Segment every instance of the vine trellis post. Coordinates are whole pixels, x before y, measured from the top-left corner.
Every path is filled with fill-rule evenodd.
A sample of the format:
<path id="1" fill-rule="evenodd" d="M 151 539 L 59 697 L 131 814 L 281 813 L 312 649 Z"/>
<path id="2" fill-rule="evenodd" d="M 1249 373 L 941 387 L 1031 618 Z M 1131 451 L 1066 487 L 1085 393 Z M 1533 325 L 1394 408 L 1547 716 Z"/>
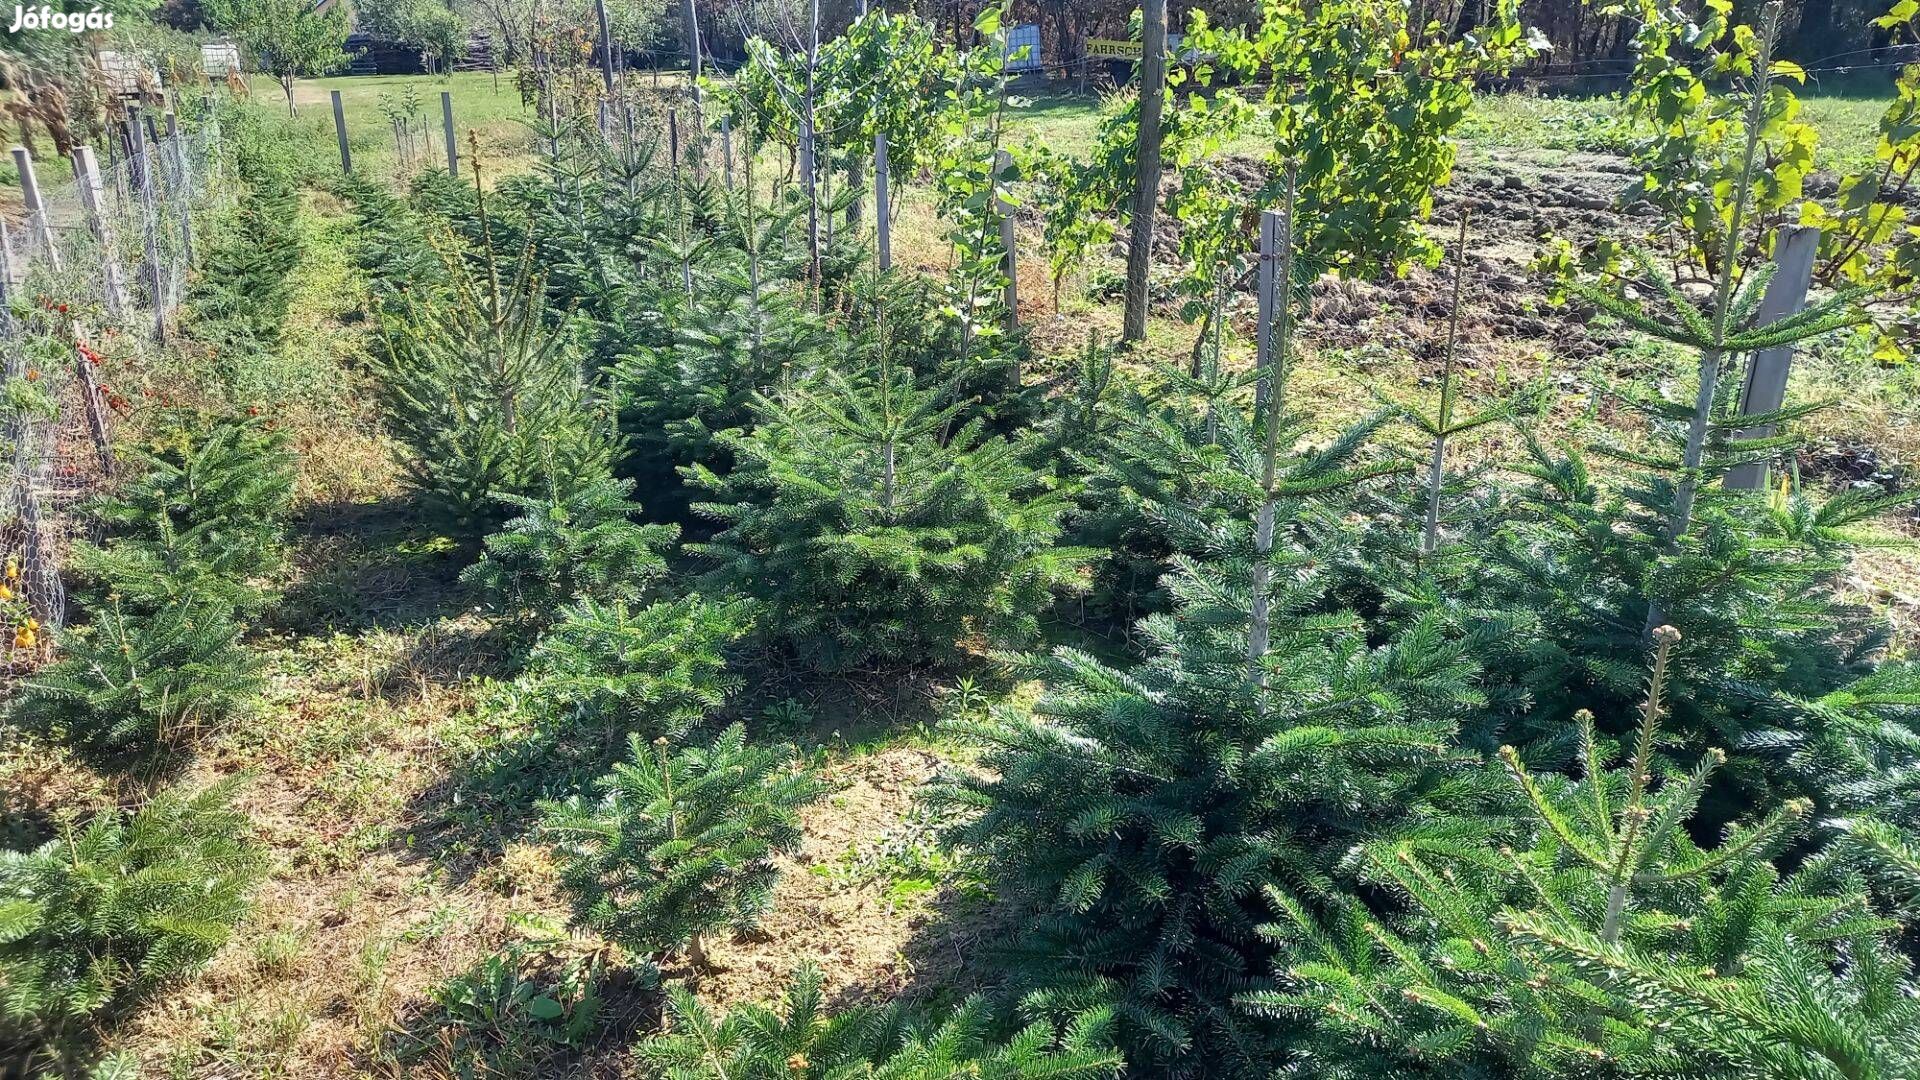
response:
<path id="1" fill-rule="evenodd" d="M 891 230 L 890 216 L 888 148 L 886 133 L 877 132 L 874 141 L 874 171 L 876 244 L 878 268 L 884 271 L 891 268 L 890 234 Z"/>
<path id="2" fill-rule="evenodd" d="M 1814 226 L 1786 225 L 1776 231 L 1774 249 L 1775 275 L 1767 282 L 1754 325 L 1764 326 L 1796 314 L 1805 306 L 1822 231 Z M 1774 413 L 1784 407 L 1787 382 L 1796 346 L 1791 343 L 1755 352 L 1749 356 L 1737 410 L 1742 415 Z M 1722 482 L 1727 489 L 1758 490 L 1766 485 L 1768 468 L 1764 461 L 1753 461 L 1730 469 Z M 1735 431 L 1735 440 L 1767 438 L 1774 432 L 1771 424 Z"/>

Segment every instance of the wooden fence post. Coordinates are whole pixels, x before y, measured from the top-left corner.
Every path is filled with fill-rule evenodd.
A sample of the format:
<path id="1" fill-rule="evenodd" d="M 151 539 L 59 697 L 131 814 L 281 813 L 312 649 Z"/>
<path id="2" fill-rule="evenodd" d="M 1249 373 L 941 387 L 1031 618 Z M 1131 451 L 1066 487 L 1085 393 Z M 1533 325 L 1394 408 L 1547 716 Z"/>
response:
<path id="1" fill-rule="evenodd" d="M 38 185 L 31 152 L 23 146 L 14 146 L 11 151 L 22 190 L 24 202 L 31 226 L 34 230 L 41 246 L 45 249 L 49 263 L 56 270 L 61 267 L 49 218 Z"/>
<path id="2" fill-rule="evenodd" d="M 1805 305 L 1821 231 L 1814 226 L 1786 225 L 1775 233 L 1774 260 L 1776 271 L 1767 288 L 1756 316 L 1755 326 L 1763 326 L 1798 313 Z M 1753 353 L 1748 360 L 1738 407 L 1742 415 L 1771 413 L 1783 408 L 1794 346 L 1789 344 Z M 1757 490 L 1765 486 L 1768 469 L 1765 462 L 1750 462 L 1728 471 L 1722 483 L 1726 489 Z M 1738 430 L 1734 435 L 1734 440 L 1767 438 L 1773 434 L 1772 424 Z"/>
<path id="3" fill-rule="evenodd" d="M 90 146 L 75 147 L 73 158 L 77 189 L 88 226 L 100 247 L 106 307 L 109 314 L 116 318 L 122 317 L 128 309 L 128 299 L 119 259 L 116 252 L 115 235 L 103 204 L 104 189 L 94 152 Z"/>
<path id="4" fill-rule="evenodd" d="M 115 473 L 115 456 L 108 431 L 106 418 L 101 408 L 101 393 L 91 362 L 80 342 L 76 341 L 74 349 L 75 372 L 82 389 L 83 410 L 90 437 L 104 476 L 111 478 Z"/>
<path id="5" fill-rule="evenodd" d="M 882 271 L 891 267 L 890 237 L 890 210 L 888 148 L 886 134 L 882 132 L 876 134 L 874 141 L 875 198 L 877 254 L 878 266 Z"/>
<path id="6" fill-rule="evenodd" d="M 349 174 L 352 170 L 351 158 L 341 91 L 333 90 L 330 94 L 339 152 L 343 172 Z"/>
<path id="7" fill-rule="evenodd" d="M 458 177 L 458 154 L 451 93 L 443 91 L 440 95 L 446 160 L 450 178 Z"/>

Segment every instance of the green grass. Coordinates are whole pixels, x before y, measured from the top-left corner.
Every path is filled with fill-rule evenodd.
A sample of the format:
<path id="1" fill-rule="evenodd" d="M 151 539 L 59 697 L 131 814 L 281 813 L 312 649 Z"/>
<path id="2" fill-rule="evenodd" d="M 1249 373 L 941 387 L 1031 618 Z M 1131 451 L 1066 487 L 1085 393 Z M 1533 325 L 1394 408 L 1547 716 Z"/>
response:
<path id="1" fill-rule="evenodd" d="M 1891 100 L 1890 92 L 1867 95 L 1808 93 L 1801 96 L 1803 119 L 1814 127 L 1820 137 L 1820 149 L 1816 160 L 1820 167 L 1840 171 L 1856 170 L 1872 159 L 1879 140 L 1879 121 Z"/>
<path id="2" fill-rule="evenodd" d="M 481 72 L 461 72 L 449 76 L 343 76 L 301 81 L 295 84 L 294 103 L 302 126 L 319 126 L 332 143 L 331 91 L 339 90 L 355 168 L 386 176 L 402 172 L 403 148 L 411 150 L 413 166 L 444 164 L 440 93 L 451 92 L 461 160 L 470 157 L 470 137 L 478 139 L 484 165 L 514 172 L 532 150 L 532 111 L 524 106 L 511 78 Z M 285 97 L 275 79 L 255 75 L 250 88 L 257 102 L 284 107 Z M 393 121 L 396 114 L 406 120 L 413 135 L 410 149 L 398 144 Z M 414 96 L 409 109 L 408 92 Z"/>

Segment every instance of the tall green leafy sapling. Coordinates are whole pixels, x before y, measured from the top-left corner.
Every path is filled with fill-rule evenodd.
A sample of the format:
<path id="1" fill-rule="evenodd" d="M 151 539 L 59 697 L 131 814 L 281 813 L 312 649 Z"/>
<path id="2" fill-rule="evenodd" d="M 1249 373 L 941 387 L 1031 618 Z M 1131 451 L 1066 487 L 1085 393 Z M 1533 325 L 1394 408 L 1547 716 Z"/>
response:
<path id="1" fill-rule="evenodd" d="M 1731 151 L 1719 181 L 1730 194 L 1709 218 L 1711 225 L 1702 239 L 1713 288 L 1703 309 L 1642 249 L 1630 252 L 1632 278 L 1653 292 L 1652 301 L 1637 301 L 1615 288 L 1575 281 L 1569 291 L 1644 334 L 1691 350 L 1698 354 L 1698 371 L 1692 408 L 1659 396 L 1632 403 L 1649 414 L 1686 424 L 1675 457 L 1648 461 L 1672 477 L 1663 530 L 1670 545 L 1689 535 L 1701 486 L 1730 467 L 1768 459 L 1780 449 L 1784 439 L 1733 439 L 1739 429 L 1772 426 L 1805 414 L 1818 406 L 1791 407 L 1766 414 L 1740 413 L 1722 387 L 1731 360 L 1743 354 L 1798 343 L 1862 321 L 1856 292 L 1841 292 L 1786 318 L 1754 325 L 1771 271 L 1742 272 L 1757 187 L 1768 184 L 1767 135 L 1787 119 L 1791 95 L 1773 93 L 1775 79 L 1799 70 L 1774 59 L 1773 46 L 1780 30 L 1781 4 L 1767 5 L 1758 32 L 1735 35 L 1735 51 L 1723 58 L 1730 69 L 1743 75 L 1737 95 L 1743 139 Z M 1647 630 L 1667 620 L 1658 603 L 1649 607 Z"/>
<path id="2" fill-rule="evenodd" d="M 724 926 L 750 927 L 769 902 L 778 873 L 773 856 L 796 849 L 802 838 L 798 812 L 824 794 L 824 783 L 796 766 L 790 749 L 750 746 L 742 726 L 734 725 L 709 744 L 671 752 L 664 736 L 649 744 L 637 736 L 631 739 L 631 757 L 597 782 L 599 798 L 546 803 L 545 835 L 556 845 L 562 884 L 580 921 L 636 955 L 658 955 L 682 950 L 697 969 L 708 967 L 704 936 Z"/>

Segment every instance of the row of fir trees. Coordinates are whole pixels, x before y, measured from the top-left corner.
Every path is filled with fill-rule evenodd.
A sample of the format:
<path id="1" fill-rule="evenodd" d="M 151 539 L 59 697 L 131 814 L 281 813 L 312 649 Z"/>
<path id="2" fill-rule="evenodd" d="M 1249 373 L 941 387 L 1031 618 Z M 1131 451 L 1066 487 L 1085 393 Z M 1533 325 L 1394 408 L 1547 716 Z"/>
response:
<path id="1" fill-rule="evenodd" d="M 1321 260 L 1282 210 L 1271 362 L 1251 372 L 1143 369 L 1095 343 L 1064 362 L 1035 361 L 1023 337 L 970 335 L 938 280 L 865 268 L 857 234 L 836 236 L 814 265 L 795 187 L 746 188 L 605 144 L 584 126 L 556 131 L 538 173 L 488 185 L 428 175 L 405 197 L 353 187 L 379 318 L 382 400 L 422 500 L 475 546 L 468 582 L 529 645 L 512 704 L 532 719 L 502 774 L 540 767 L 538 832 L 554 849 L 576 918 L 640 963 L 705 965 L 708 935 L 753 924 L 821 786 L 786 748 L 719 719 L 757 664 L 847 676 L 1008 663 L 1044 687 L 1037 702 L 959 724 L 985 766 L 935 790 L 961 821 L 946 837 L 1023 916 L 1016 939 L 981 951 L 999 995 L 947 1013 L 827 1013 L 810 970 L 778 1004 L 718 1018 L 675 989 L 665 1032 L 639 1051 L 674 1076 L 1059 1075 L 1911 1076 L 1920 1029 L 1906 920 L 1920 876 L 1912 782 L 1920 671 L 1890 659 L 1883 618 L 1839 600 L 1835 582 L 1868 522 L 1911 498 L 1720 484 L 1734 465 L 1779 458 L 1789 441 L 1740 442 L 1735 433 L 1799 415 L 1739 413 L 1735 359 L 1855 325 L 1862 296 L 1844 292 L 1786 321 L 1755 325 L 1767 276 L 1743 195 L 1720 227 L 1724 254 L 1704 305 L 1644 257 L 1568 286 L 1577 299 L 1701 368 L 1697 396 L 1609 387 L 1646 422 L 1592 446 L 1555 445 L 1537 427 L 1543 395 L 1469 405 L 1450 351 L 1438 402 L 1396 400 L 1334 432 L 1290 394 L 1304 300 Z M 1524 453 L 1498 468 L 1449 468 L 1446 443 L 1493 424 L 1513 432 Z M 1767 147 L 1758 135 L 1727 151 L 1754 185 Z M 1765 56 L 1735 93 L 1771 101 Z M 1079 643 L 1034 652 L 1044 623 Z"/>
<path id="2" fill-rule="evenodd" d="M 203 966 L 231 936 L 268 864 L 246 817 L 233 807 L 239 778 L 201 787 L 169 782 L 207 735 L 246 717 L 262 677 L 243 635 L 268 611 L 284 568 L 284 533 L 295 485 L 295 460 L 284 432 L 246 403 L 248 369 L 278 347 L 287 314 L 291 275 L 304 256 L 288 149 L 247 110 L 224 107 L 195 121 L 220 124 L 235 172 L 232 201 L 202 224 L 204 250 L 167 364 L 200 374 L 146 405 L 101 466 L 108 480 L 86 508 L 99 529 L 74 547 L 67 570 L 69 615 L 52 661 L 27 674 L 11 702 L 8 731 L 57 744 L 142 797 L 84 817 L 10 819 L 0 842 L 0 1073 L 9 1076 L 129 1076 L 133 1065 L 124 1054 L 97 1061 L 104 1026 L 159 988 Z M 152 383 L 116 343 L 138 333 L 95 305 L 17 304 L 11 313 L 24 336 L 57 347 L 33 378 L 57 379 L 68 364 L 92 368 L 79 393 L 98 393 L 104 406 L 122 401 L 105 379 Z M 18 568 L 10 562 L 0 599 L 14 601 Z"/>
<path id="3" fill-rule="evenodd" d="M 1317 274 L 1339 260 L 1296 222 L 1295 194 L 1333 187 L 1363 147 L 1275 157 L 1277 260 L 1264 364 L 1153 368 L 1093 342 L 1072 357 L 1034 357 L 1022 335 L 983 333 L 996 292 L 902 271 L 872 272 L 858 231 L 809 235 L 809 184 L 742 184 L 564 119 L 537 133 L 547 151 L 529 176 L 425 174 L 402 196 L 359 176 L 337 181 L 354 214 L 373 330 L 368 366 L 420 508 L 463 545 L 463 583 L 511 648 L 518 674 L 490 688 L 513 736 L 476 753 L 488 815 L 525 824 L 552 851 L 576 927 L 601 936 L 633 981 L 704 969 L 714 936 L 754 925 L 825 786 L 797 752 L 737 719 L 749 682 L 774 669 L 849 678 L 1007 666 L 1040 685 L 1039 699 L 953 724 L 982 760 L 931 791 L 956 823 L 943 838 L 1017 914 L 1017 932 L 970 957 L 993 992 L 942 1008 L 825 1005 L 821 972 L 804 966 L 780 1000 L 717 1017 L 680 984 L 666 987 L 663 1028 L 634 1048 L 643 1067 L 674 1077 L 1525 1076 L 1905 1077 L 1920 1068 L 1920 985 L 1912 970 L 1920 668 L 1895 660 L 1881 615 L 1840 601 L 1836 583 L 1871 522 L 1912 497 L 1721 484 L 1728 469 L 1788 452 L 1792 440 L 1739 437 L 1804 413 L 1741 414 L 1736 362 L 1747 353 L 1848 330 L 1870 297 L 1847 291 L 1765 326 L 1761 200 L 1785 110 L 1764 31 L 1728 35 L 1733 86 L 1712 147 L 1725 206 L 1685 222 L 1707 257 L 1705 292 L 1634 251 L 1564 285 L 1576 302 L 1659 343 L 1686 394 L 1605 386 L 1644 422 L 1579 447 L 1546 437 L 1544 394 L 1468 404 L 1452 336 L 1436 400 L 1395 399 L 1337 430 L 1294 393 L 1302 311 Z M 80 638 L 31 691 L 57 733 L 91 753 L 147 752 L 240 699 L 246 662 L 231 650 L 285 507 L 281 449 L 237 421 L 182 437 L 106 508 L 116 538 L 88 561 L 104 583 Z M 197 850 L 236 904 L 254 864 L 217 810 L 184 798 L 0 863 L 0 1033 L 45 1041 L 140 973 L 158 978 L 207 954 L 231 922 L 211 903 L 204 934 L 161 919 L 116 962 L 89 937 L 122 922 L 61 897 L 81 851 L 149 852 L 144 829 L 193 815 L 203 838 L 165 842 L 169 859 Z M 540 1040 L 578 1046 L 599 1007 L 598 966 L 537 986 L 507 963 L 442 992 L 451 1012 L 520 1019 Z M 1448 448 L 1497 428 L 1523 448 L 1517 459 L 1460 468 Z M 538 1062 L 442 1032 L 476 1072 L 535 1072 Z M 235 341 L 270 342 L 276 328 L 250 308 L 219 329 Z M 166 640 L 182 651 L 125 679 L 101 675 Z M 277 263 L 239 247 L 233 273 L 271 275 Z M 957 144 L 994 161 L 993 135 Z"/>

